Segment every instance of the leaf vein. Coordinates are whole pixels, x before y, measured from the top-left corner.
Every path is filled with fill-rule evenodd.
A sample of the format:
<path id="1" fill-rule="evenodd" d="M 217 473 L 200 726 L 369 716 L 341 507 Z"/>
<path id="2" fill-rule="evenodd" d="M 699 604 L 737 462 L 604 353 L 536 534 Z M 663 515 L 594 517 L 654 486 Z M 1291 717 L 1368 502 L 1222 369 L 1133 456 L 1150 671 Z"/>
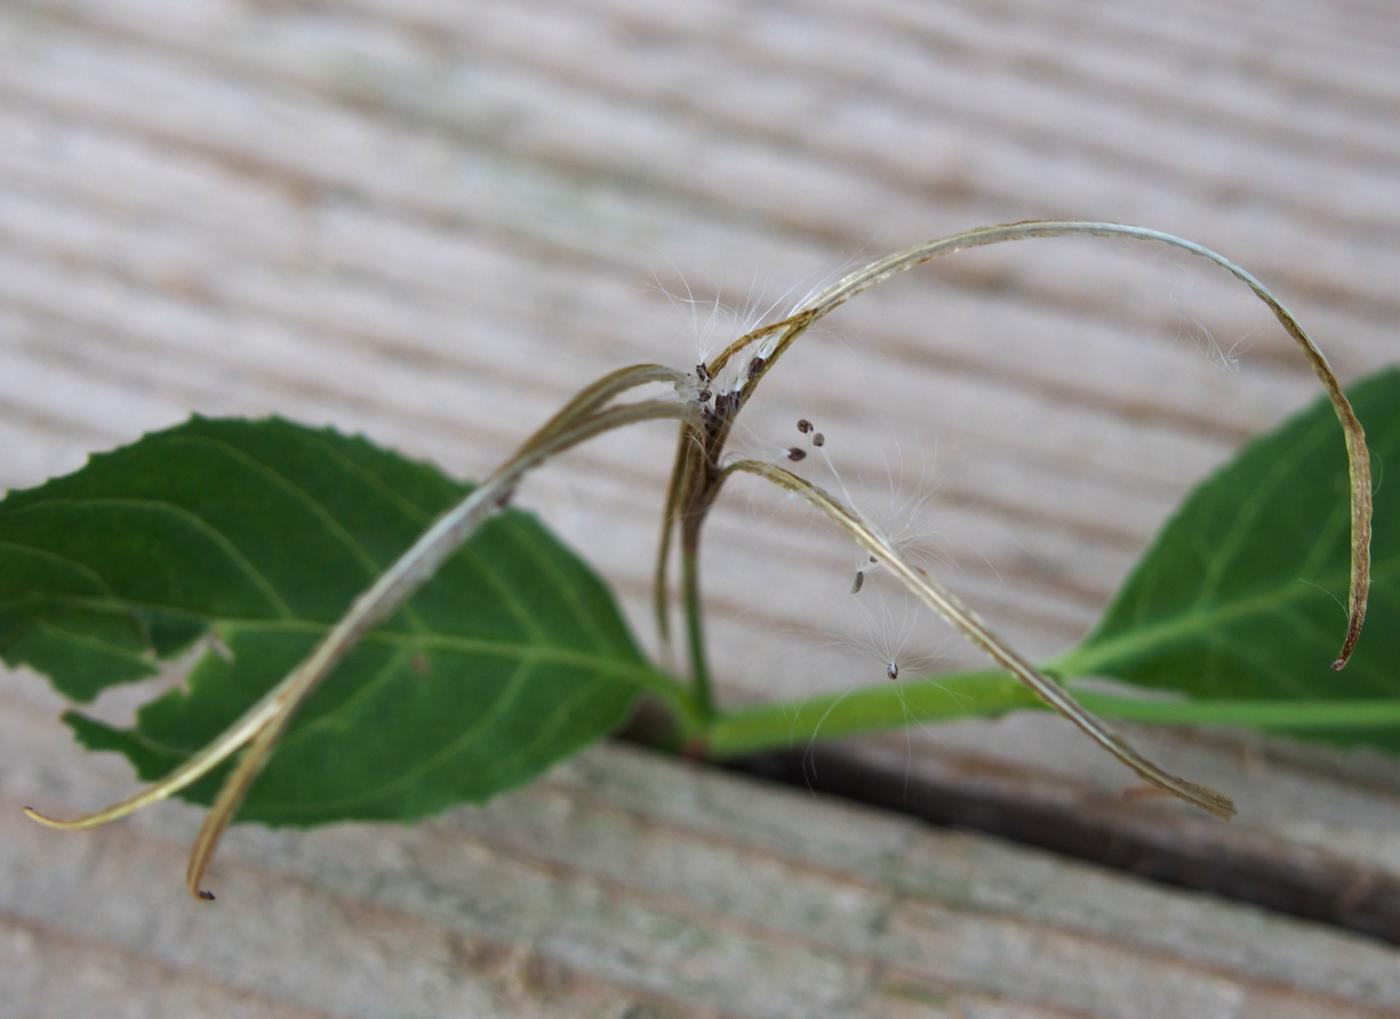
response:
<path id="1" fill-rule="evenodd" d="M 494 590 L 527 632 L 542 642 L 545 637 L 533 618 L 521 603 L 510 585 L 504 582 L 495 567 L 481 557 L 468 542 L 459 549 L 458 556 L 477 571 Z M 356 473 L 378 490 L 403 513 L 416 523 L 422 524 L 436 519 L 438 514 L 427 512 L 395 492 L 375 474 L 350 460 L 323 437 L 314 433 L 306 433 L 304 438 L 313 442 L 342 461 L 346 469 Z"/>
<path id="2" fill-rule="evenodd" d="M 87 507 L 103 505 L 139 509 L 171 515 L 191 526 L 215 543 L 225 554 L 229 562 L 242 572 L 260 591 L 271 608 L 282 618 L 294 618 L 294 614 L 268 579 L 236 544 L 220 529 L 186 508 L 166 500 L 134 497 L 92 496 L 81 500 L 69 498 L 51 498 L 33 502 L 11 512 L 20 514 L 56 506 Z"/>
<path id="3" fill-rule="evenodd" d="M 260 473 L 281 490 L 290 496 L 326 528 L 364 569 L 368 579 L 372 581 L 384 571 L 385 565 L 376 561 L 362 542 L 353 535 L 330 510 L 326 504 L 293 480 L 277 467 L 221 439 L 201 435 L 197 436 L 173 436 L 164 441 L 168 444 L 183 444 L 200 446 L 220 452 L 246 468 Z M 425 629 L 422 621 L 410 606 L 404 606 L 405 617 L 415 629 Z"/>

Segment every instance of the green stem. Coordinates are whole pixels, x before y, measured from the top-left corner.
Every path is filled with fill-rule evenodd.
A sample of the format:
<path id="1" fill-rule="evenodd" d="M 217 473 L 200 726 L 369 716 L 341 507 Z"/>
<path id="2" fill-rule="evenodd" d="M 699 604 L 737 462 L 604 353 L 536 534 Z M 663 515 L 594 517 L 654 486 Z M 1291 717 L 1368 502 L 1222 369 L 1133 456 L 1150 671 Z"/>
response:
<path id="1" fill-rule="evenodd" d="M 633 732 L 645 743 L 677 754 L 686 753 L 691 747 L 700 743 L 712 720 L 712 716 L 702 714 L 695 700 L 693 690 L 689 684 L 659 669 L 652 669 L 645 676 L 647 691 L 661 708 L 661 714 L 657 717 L 666 721 L 656 725 L 653 731 L 637 727 Z"/>
<path id="2" fill-rule="evenodd" d="M 996 669 L 912 682 L 898 681 L 790 702 L 767 704 L 720 715 L 711 725 L 706 736 L 707 749 L 714 756 L 723 757 L 806 744 L 817 738 L 826 739 L 904 727 L 915 723 L 1000 715 L 1019 708 L 1038 707 L 1041 701 L 1009 674 Z"/>
<path id="3" fill-rule="evenodd" d="M 1046 709 L 1031 692 L 1006 673 L 989 669 L 913 682 L 899 681 L 791 702 L 763 705 L 721 715 L 709 727 L 706 737 L 707 748 L 714 757 L 732 757 L 749 753 L 805 745 L 812 741 L 901 728 L 912 724 L 1001 715 L 1019 709 Z M 1400 699 L 1339 701 L 1162 700 L 1076 690 L 1078 701 L 1099 714 L 1124 721 L 1205 726 L 1228 726 L 1298 732 L 1349 728 L 1400 729 Z"/>
<path id="4" fill-rule="evenodd" d="M 692 691 L 694 707 L 700 717 L 708 722 L 716 716 L 704 629 L 704 621 L 699 578 L 698 555 L 689 541 L 683 543 L 681 556 L 684 612 L 692 679 Z"/>

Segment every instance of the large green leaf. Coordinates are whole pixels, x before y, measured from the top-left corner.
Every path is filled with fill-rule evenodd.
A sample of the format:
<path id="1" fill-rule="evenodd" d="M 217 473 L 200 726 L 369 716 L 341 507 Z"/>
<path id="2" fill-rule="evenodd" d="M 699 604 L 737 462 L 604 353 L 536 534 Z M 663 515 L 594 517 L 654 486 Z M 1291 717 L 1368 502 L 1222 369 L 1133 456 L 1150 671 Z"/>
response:
<path id="1" fill-rule="evenodd" d="M 162 660 L 208 638 L 185 687 L 170 690 L 141 709 L 135 728 L 119 730 L 73 712 L 67 718 L 86 746 L 126 753 L 145 779 L 163 775 L 206 743 L 300 661 L 351 603 L 440 513 L 471 490 L 431 468 L 376 449 L 365 441 L 280 421 L 196 420 L 91 460 L 83 470 L 0 502 L 0 657 L 35 667 L 71 698 L 85 701 L 110 686 L 153 674 Z M 528 514 L 511 510 L 494 517 L 399 613 L 368 635 L 305 704 L 242 808 L 241 818 L 300 825 L 350 818 L 410 819 L 517 785 L 620 724 L 641 687 L 654 679 L 603 584 Z M 186 791 L 190 799 L 208 803 L 225 773 L 222 768 Z"/>
<path id="2" fill-rule="evenodd" d="M 1371 599 L 1367 625 L 1350 664 L 1340 673 L 1329 668 L 1344 630 L 1348 566 L 1347 475 L 1343 442 L 1332 408 L 1323 400 L 1259 440 L 1194 491 L 1167 525 L 1118 593 L 1095 631 L 1056 667 L 1067 676 L 1104 675 L 1138 685 L 1181 691 L 1196 699 L 1242 701 L 1400 699 L 1400 479 L 1385 477 L 1400 469 L 1400 370 L 1391 368 L 1367 379 L 1349 393 L 1367 433 L 1377 477 Z M 1310 735 L 1400 747 L 1395 731 L 1312 731 Z"/>

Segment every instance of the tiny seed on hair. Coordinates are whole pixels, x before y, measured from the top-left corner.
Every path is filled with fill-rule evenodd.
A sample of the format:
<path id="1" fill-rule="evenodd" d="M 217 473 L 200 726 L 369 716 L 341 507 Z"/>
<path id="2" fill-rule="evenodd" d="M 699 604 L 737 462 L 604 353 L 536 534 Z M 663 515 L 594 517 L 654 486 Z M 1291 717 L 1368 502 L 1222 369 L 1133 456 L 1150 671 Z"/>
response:
<path id="1" fill-rule="evenodd" d="M 211 891 L 202 889 L 197 892 L 199 899 L 206 901 L 215 901 L 215 895 Z"/>
<path id="2" fill-rule="evenodd" d="M 887 675 L 890 680 L 897 680 L 899 675 L 899 667 L 897 662 L 892 660 L 887 663 Z"/>
<path id="3" fill-rule="evenodd" d="M 859 593 L 863 586 L 865 575 L 862 570 L 858 570 L 855 575 L 851 589 L 852 595 Z"/>
<path id="4" fill-rule="evenodd" d="M 766 363 L 765 359 L 760 356 L 754 356 L 748 365 L 747 374 L 747 379 L 753 379 L 761 373 Z"/>
<path id="5" fill-rule="evenodd" d="M 713 381 L 705 364 L 700 363 L 696 365 L 695 373 L 698 379 L 703 383 L 707 383 Z"/>
<path id="6" fill-rule="evenodd" d="M 797 428 L 800 433 L 805 434 L 809 433 L 812 430 L 813 426 L 809 420 L 802 418 L 797 421 Z"/>
<path id="7" fill-rule="evenodd" d="M 712 393 L 709 388 L 704 388 L 698 393 L 697 398 L 698 402 L 705 403 L 711 399 Z"/>
<path id="8" fill-rule="evenodd" d="M 788 450 L 787 455 L 788 459 L 795 462 L 803 460 L 806 456 L 806 451 L 798 447 L 793 447 Z"/>
<path id="9" fill-rule="evenodd" d="M 818 432 L 813 435 L 811 440 L 813 445 L 817 447 L 822 447 L 825 443 L 825 437 L 823 433 Z"/>

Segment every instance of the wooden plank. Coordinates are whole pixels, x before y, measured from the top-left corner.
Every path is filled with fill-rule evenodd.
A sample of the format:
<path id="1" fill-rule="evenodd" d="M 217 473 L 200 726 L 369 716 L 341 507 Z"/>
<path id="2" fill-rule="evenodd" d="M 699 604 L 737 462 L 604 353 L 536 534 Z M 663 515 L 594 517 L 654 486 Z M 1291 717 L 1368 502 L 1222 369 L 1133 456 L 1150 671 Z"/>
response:
<path id="1" fill-rule="evenodd" d="M 1131 1 L 1105 9 L 1020 0 L 1007 11 L 887 2 L 606 4 L 279 3 L 25 0 L 0 17 L 0 486 L 25 486 L 188 413 L 279 413 L 359 431 L 464 475 L 480 474 L 584 380 L 631 360 L 693 363 L 696 342 L 720 342 L 731 319 L 697 322 L 654 291 L 657 276 L 674 292 L 760 305 L 919 236 L 1036 214 L 1115 216 L 1194 236 L 1240 259 L 1284 293 L 1348 379 L 1393 359 L 1400 197 L 1394 188 L 1398 20 L 1379 7 L 1291 2 L 1268 15 Z M 885 461 L 911 492 L 935 490 L 911 524 L 957 564 L 950 582 L 1029 653 L 1054 654 L 1081 636 L 1178 497 L 1246 438 L 1314 396 L 1313 379 L 1261 308 L 1197 265 L 1128 245 L 1057 242 L 962 256 L 851 305 L 775 375 L 740 440 L 753 451 L 784 447 L 799 414 L 821 421 L 837 472 L 872 512 L 891 498 Z M 1387 760 L 1310 752 L 1246 737 L 1176 733 L 1149 737 L 1174 769 L 1231 790 L 1244 806 L 1239 823 L 1218 827 L 1156 802 L 1122 802 L 1125 775 L 1054 718 L 1026 717 L 864 741 L 843 751 L 887 799 L 951 796 L 1064 821 L 1072 835 L 1193 864 L 1222 859 L 1220 884 L 1251 862 L 1335 902 L 1313 910 L 1380 931 L 1400 916 L 1400 778 Z M 841 643 L 864 634 L 845 594 L 856 558 L 782 502 L 739 493 L 716 514 L 705 554 L 724 697 L 744 702 L 884 680 L 873 656 Z M 671 439 L 659 428 L 581 450 L 532 481 L 524 494 L 615 583 L 645 640 L 649 557 Z M 15 914 L 5 936 L 65 958 L 95 960 L 105 948 Z M 584 968 L 575 978 L 601 1013 L 651 985 Z M 1082 1006 L 1078 999 L 1002 1000 L 988 975 L 967 1015 Z M 930 631 L 914 647 L 952 668 L 978 661 L 958 640 Z M 1241 372 L 1221 371 L 1209 350 L 1248 347 Z M 911 910 L 908 939 L 947 950 Z M 941 987 L 940 970 L 909 967 L 898 980 Z M 187 992 L 240 1009 L 228 989 L 201 984 Z M 667 984 L 659 1007 L 687 1010 L 692 997 Z M 703 1006 L 767 1015 L 755 998 Z M 792 979 L 828 964 L 804 955 Z M 898 1014 L 894 990 L 872 1014 Z"/>
<path id="2" fill-rule="evenodd" d="M 603 747 L 482 810 L 462 811 L 413 827 L 338 825 L 309 832 L 238 828 L 229 835 L 214 877 L 220 901 L 206 908 L 187 900 L 180 880 L 185 846 L 197 823 L 197 811 L 171 803 L 103 832 L 59 833 L 35 827 L 13 811 L 0 812 L 0 928 L 22 959 L 59 958 L 66 966 L 25 966 L 19 1015 L 82 1015 L 105 992 L 134 1007 L 164 996 L 298 1016 L 539 1015 L 1012 1017 L 1305 1016 L 1373 1017 L 1400 1012 L 1400 952 L 1352 936 L 1175 891 L 972 835 L 923 829 L 918 823 L 618 747 Z M 131 780 L 109 754 L 82 761 L 51 717 L 59 703 L 31 677 L 5 676 L 10 690 L 0 729 L 15 765 L 0 775 L 0 792 L 65 812 L 120 792 Z M 149 989 L 119 978 L 123 959 L 151 977 Z"/>

